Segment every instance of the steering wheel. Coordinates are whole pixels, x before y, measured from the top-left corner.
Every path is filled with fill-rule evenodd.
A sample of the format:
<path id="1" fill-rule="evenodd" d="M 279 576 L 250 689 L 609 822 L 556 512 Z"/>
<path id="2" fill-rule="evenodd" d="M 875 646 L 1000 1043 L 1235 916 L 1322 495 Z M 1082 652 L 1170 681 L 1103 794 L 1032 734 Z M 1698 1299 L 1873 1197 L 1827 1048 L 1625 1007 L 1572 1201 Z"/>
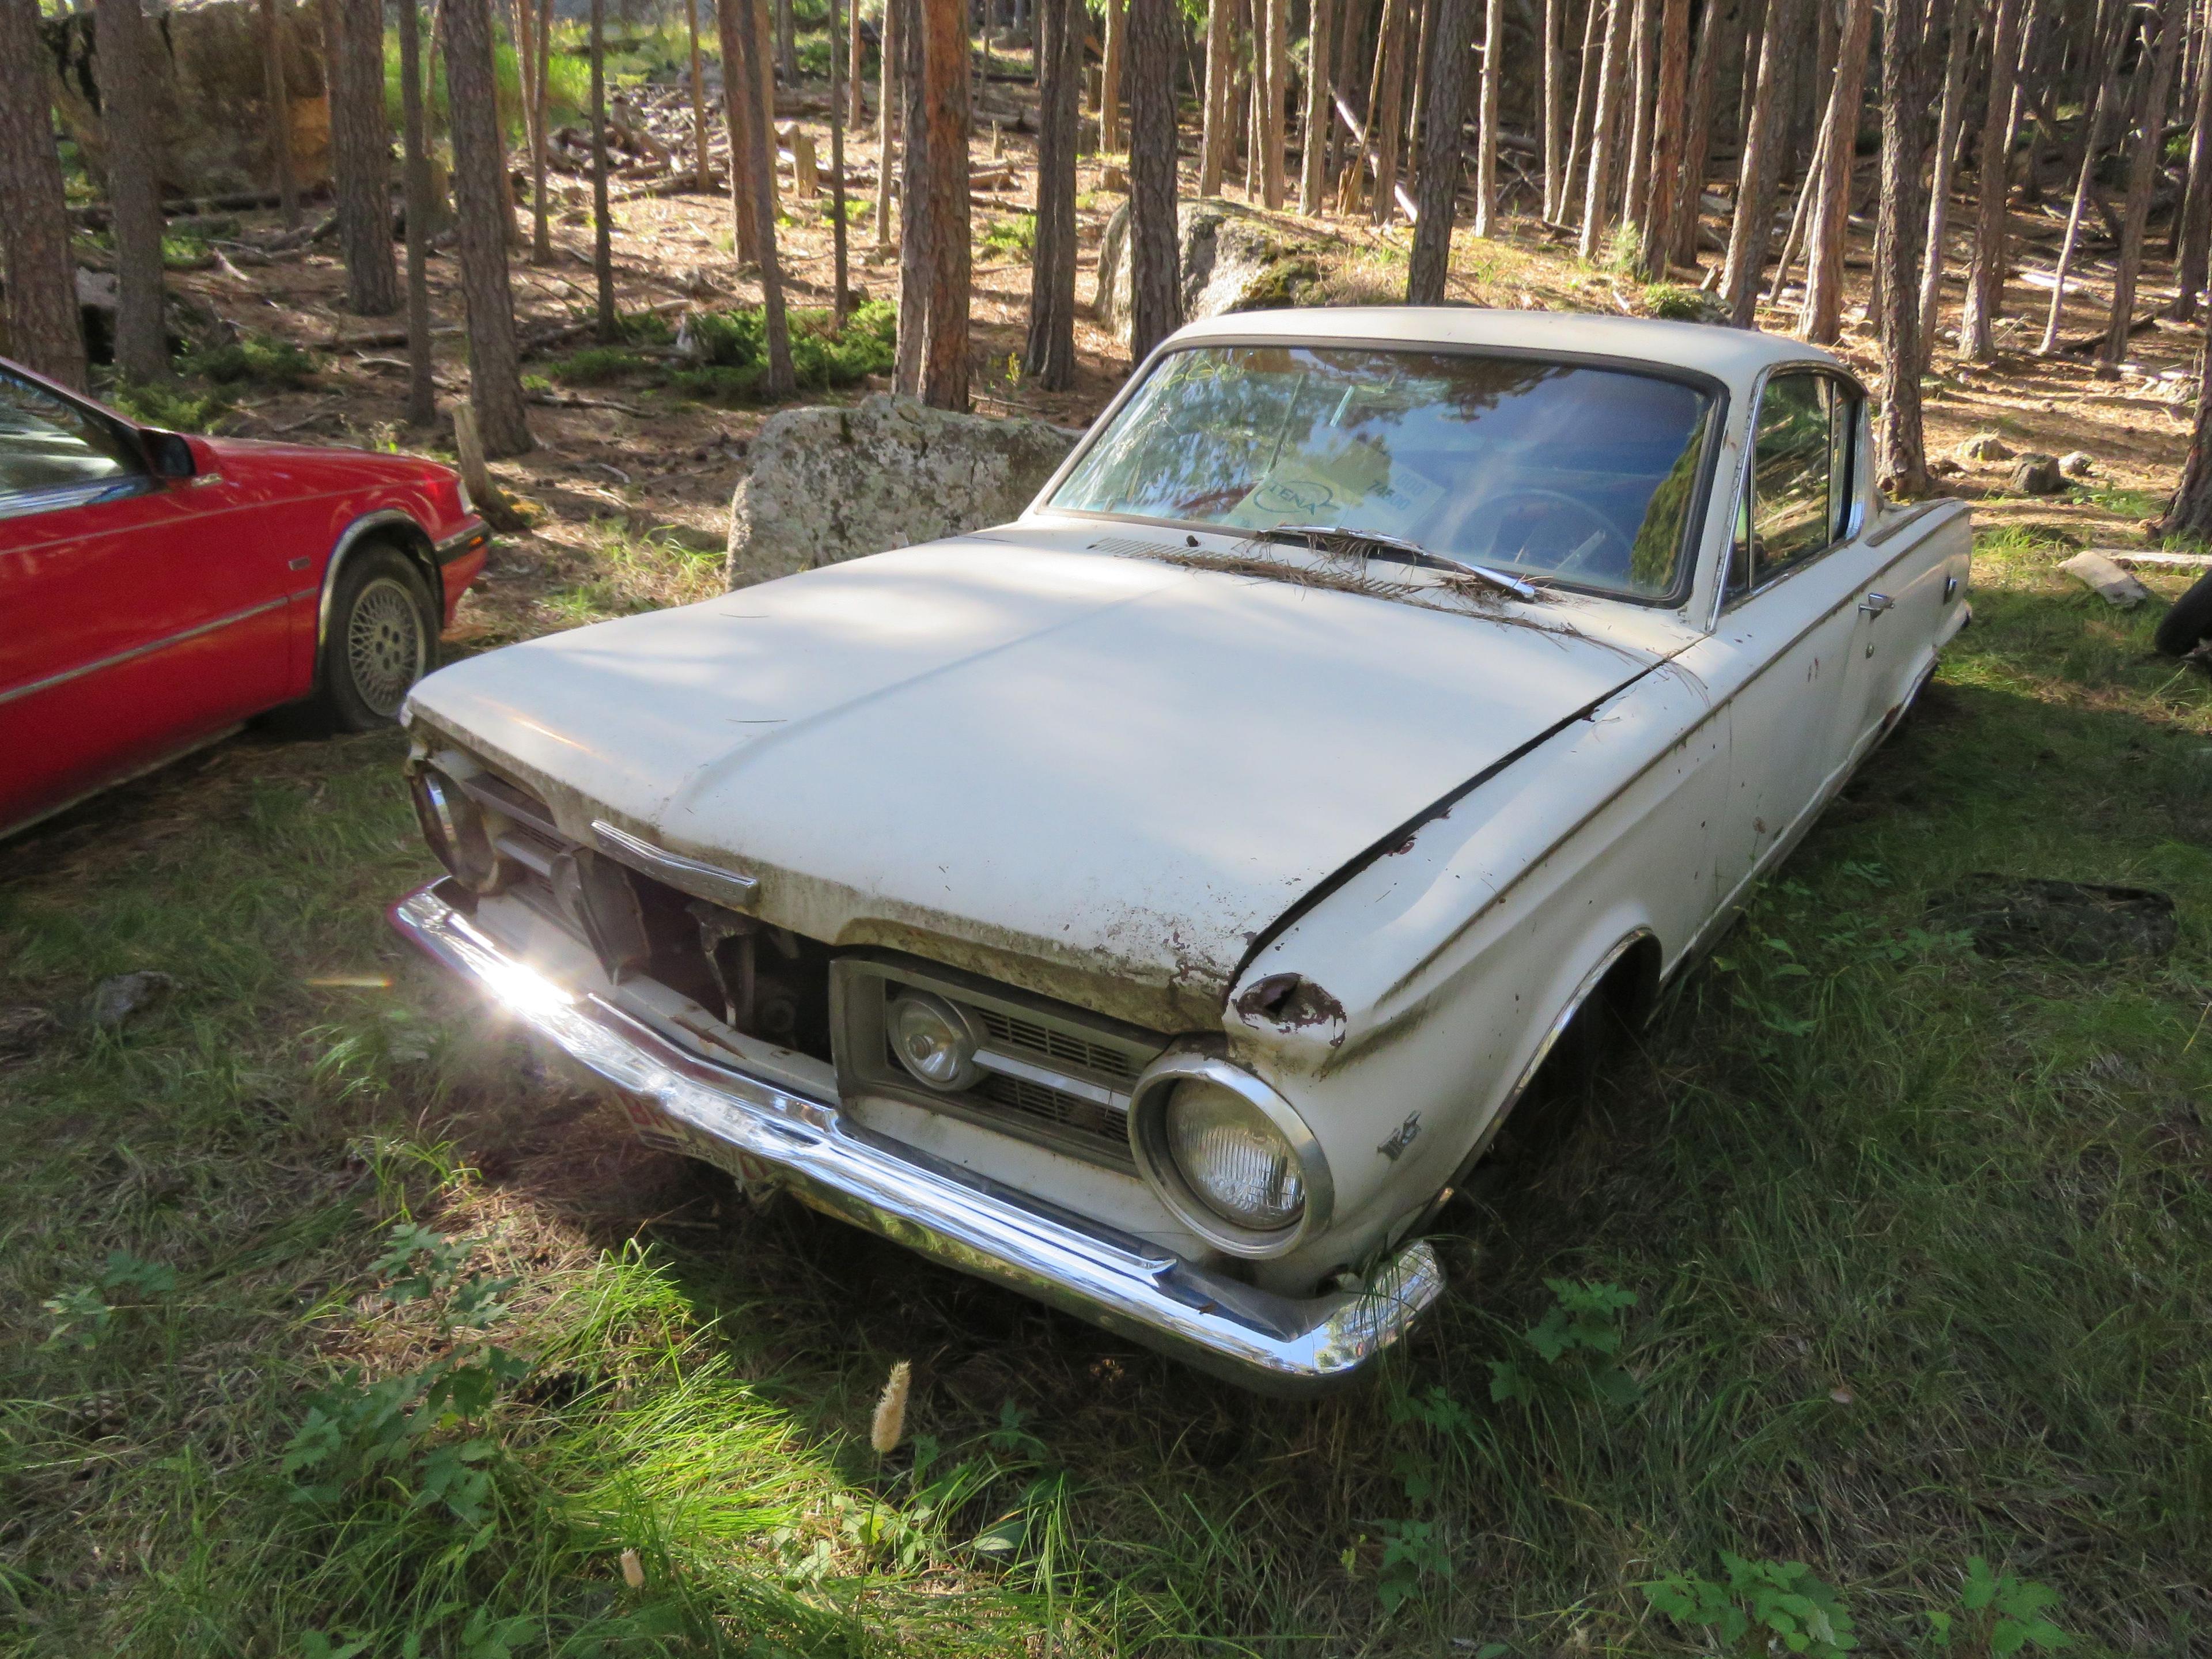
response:
<path id="1" fill-rule="evenodd" d="M 1559 491 L 1534 486 L 1504 489 L 1468 504 L 1452 527 L 1455 532 L 1480 515 L 1486 521 L 1491 538 L 1487 555 L 1492 561 L 1566 575 L 1584 574 L 1625 581 L 1632 572 L 1632 547 L 1613 521 L 1586 501 Z M 1517 532 L 1513 521 L 1523 520 Z"/>

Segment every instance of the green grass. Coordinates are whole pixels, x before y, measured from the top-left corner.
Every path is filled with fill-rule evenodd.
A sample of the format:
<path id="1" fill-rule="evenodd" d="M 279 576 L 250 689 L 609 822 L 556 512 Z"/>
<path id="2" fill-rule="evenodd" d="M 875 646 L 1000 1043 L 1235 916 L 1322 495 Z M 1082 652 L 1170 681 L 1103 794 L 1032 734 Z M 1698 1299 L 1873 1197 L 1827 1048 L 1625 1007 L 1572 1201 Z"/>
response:
<path id="1" fill-rule="evenodd" d="M 1705 967 L 1685 980 L 1561 1150 L 1449 1217 L 1450 1296 L 1387 1371 L 1362 1390 L 1306 1405 L 1266 1404 L 799 1210 L 752 1211 L 718 1177 L 650 1153 L 391 938 L 381 907 L 431 872 L 397 781 L 397 734 L 298 745 L 254 734 L 101 799 L 9 850 L 0 898 L 0 1009 L 50 1008 L 61 1027 L 0 1070 L 0 1655 L 363 1655 L 635 1654 L 1688 1655 L 1711 1651 L 1688 1594 L 1797 1560 L 1833 1589 L 1867 1652 L 1928 1653 L 1930 1614 L 1959 1611 L 1971 1559 L 2051 1588 L 2079 1654 L 2202 1653 L 2212 1638 L 2212 694 L 2147 646 L 2154 616 L 2113 613 L 2050 571 L 2062 551 L 2015 535 L 1985 550 L 1969 629 L 1930 695 Z M 1929 924 L 1928 902 L 1977 870 L 2151 885 L 2179 901 L 2183 938 L 2171 960 L 2095 969 L 1978 956 Z M 530 1369 L 457 1406 L 288 1448 L 365 1384 L 419 1389 L 484 1363 L 467 1318 Z M 473 1243 L 455 1271 L 516 1281 L 473 1316 L 465 1279 L 412 1299 L 404 1266 L 374 1267 L 403 1220 Z M 117 1032 L 91 1030 L 82 1011 L 102 976 L 144 967 L 173 974 L 175 989 Z M 866 1445 L 873 1400 L 896 1358 L 917 1364 L 907 1442 L 880 1459 Z M 1568 1321 L 1548 1280 L 1632 1293 Z M 613 591 L 575 595 L 578 613 L 624 608 Z"/>

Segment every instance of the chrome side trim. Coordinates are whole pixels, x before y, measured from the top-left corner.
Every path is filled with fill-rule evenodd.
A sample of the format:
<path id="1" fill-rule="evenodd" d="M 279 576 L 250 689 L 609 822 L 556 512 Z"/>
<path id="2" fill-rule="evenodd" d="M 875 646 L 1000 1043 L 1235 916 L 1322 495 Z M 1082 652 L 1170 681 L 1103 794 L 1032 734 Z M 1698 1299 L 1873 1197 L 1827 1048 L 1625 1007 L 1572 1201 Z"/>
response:
<path id="1" fill-rule="evenodd" d="M 221 617 L 166 636 L 88 663 L 82 664 L 1 691 L 0 705 L 149 654 L 283 607 L 290 601 L 281 597 Z"/>
<path id="2" fill-rule="evenodd" d="M 471 520 L 466 527 L 443 539 L 432 543 L 433 561 L 441 568 L 479 538 L 488 544 L 489 539 L 489 526 L 481 518 Z"/>
<path id="3" fill-rule="evenodd" d="M 604 850 L 620 860 L 636 865 L 673 886 L 713 902 L 739 903 L 749 902 L 760 887 L 757 878 L 666 851 L 604 821 L 594 819 L 591 829 Z"/>
<path id="4" fill-rule="evenodd" d="M 848 1119 L 834 1100 L 811 1098 L 748 1073 L 690 1057 L 604 1001 L 563 989 L 503 949 L 446 900 L 443 882 L 412 893 L 390 912 L 398 932 L 612 1091 L 630 1109 L 679 1131 L 693 1150 L 789 1189 L 812 1206 L 961 1270 L 1034 1297 L 1245 1387 L 1281 1395 L 1306 1395 L 1346 1379 L 1401 1337 L 1444 1288 L 1443 1271 L 1430 1244 L 1419 1240 L 1382 1263 L 1360 1287 L 1299 1300 L 1273 1295 L 1195 1266 L 1165 1250 L 875 1134 Z"/>

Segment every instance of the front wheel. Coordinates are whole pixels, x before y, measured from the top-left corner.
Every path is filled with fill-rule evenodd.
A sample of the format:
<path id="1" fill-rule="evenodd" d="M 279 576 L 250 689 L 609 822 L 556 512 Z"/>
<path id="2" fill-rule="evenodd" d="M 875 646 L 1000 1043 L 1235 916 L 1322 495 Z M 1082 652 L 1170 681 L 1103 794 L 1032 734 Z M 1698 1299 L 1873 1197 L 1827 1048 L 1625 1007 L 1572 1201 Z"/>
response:
<path id="1" fill-rule="evenodd" d="M 437 665 L 440 616 L 416 569 L 403 553 L 387 546 L 365 550 L 345 564 L 337 579 L 320 652 L 318 711 L 336 730 L 366 731 L 395 720 L 411 685 Z"/>

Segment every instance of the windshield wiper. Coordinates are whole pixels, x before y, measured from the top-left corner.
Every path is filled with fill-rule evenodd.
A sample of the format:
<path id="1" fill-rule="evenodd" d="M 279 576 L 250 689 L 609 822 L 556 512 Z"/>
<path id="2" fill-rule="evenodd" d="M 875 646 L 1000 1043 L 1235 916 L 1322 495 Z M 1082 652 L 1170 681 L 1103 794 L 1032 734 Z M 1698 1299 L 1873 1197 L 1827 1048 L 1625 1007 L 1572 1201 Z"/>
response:
<path id="1" fill-rule="evenodd" d="M 1328 551 L 1323 538 L 1354 544 L 1367 550 L 1363 557 L 1382 556 L 1425 568 L 1445 570 L 1475 578 L 1525 601 L 1539 598 L 1538 590 L 1531 584 L 1487 568 L 1431 551 L 1407 538 L 1346 526 L 1319 525 L 1280 525 L 1259 532 L 1263 538 L 1297 538 L 1314 551 Z"/>

